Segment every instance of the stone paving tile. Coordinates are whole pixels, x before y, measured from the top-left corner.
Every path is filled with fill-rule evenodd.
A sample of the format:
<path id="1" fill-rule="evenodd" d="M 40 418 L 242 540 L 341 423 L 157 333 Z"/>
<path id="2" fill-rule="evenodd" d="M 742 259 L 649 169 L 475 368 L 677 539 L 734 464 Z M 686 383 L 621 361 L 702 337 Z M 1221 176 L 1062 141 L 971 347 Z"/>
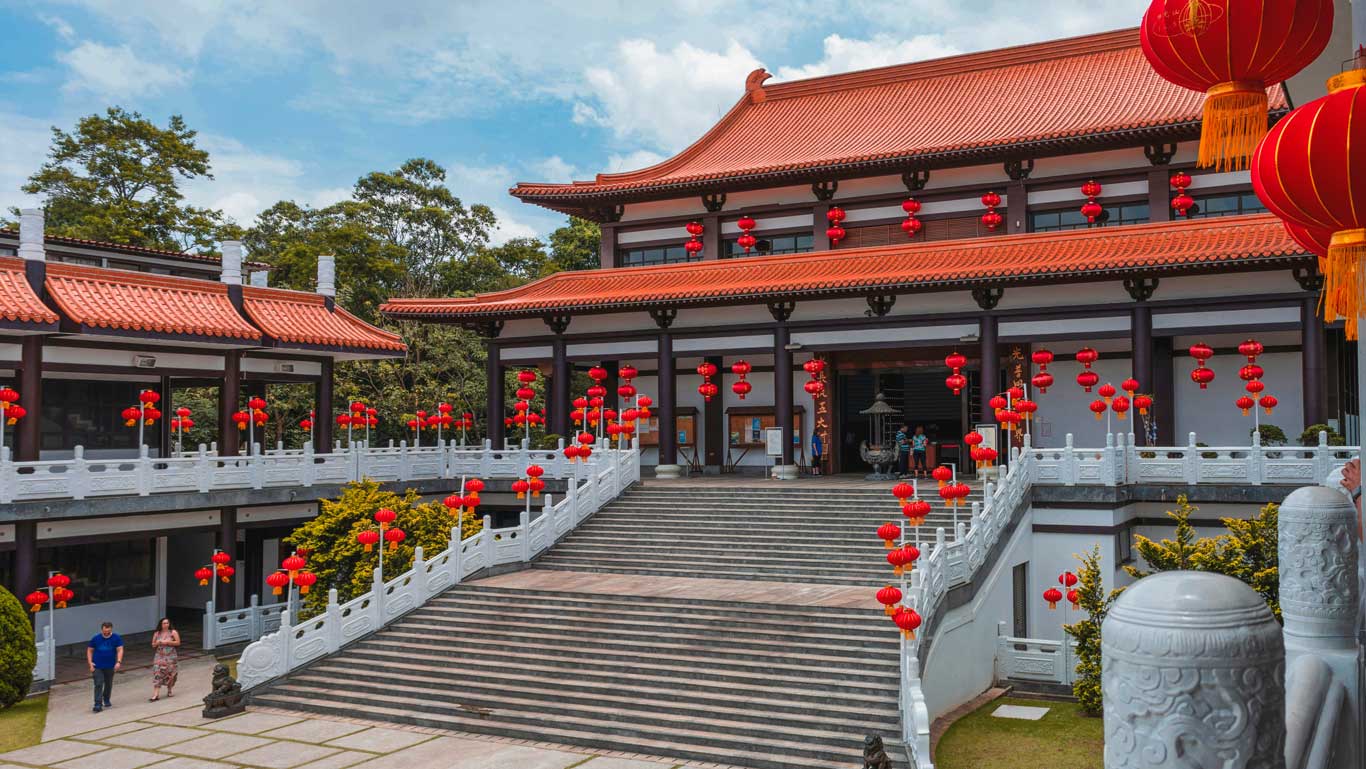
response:
<path id="1" fill-rule="evenodd" d="M 105 740 L 114 736 L 147 728 L 151 725 L 145 722 L 134 721 L 88 732 L 73 736 L 75 739 L 96 741 Z"/>
<path id="2" fill-rule="evenodd" d="M 150 749 L 157 749 L 202 736 L 203 732 L 199 730 L 176 726 L 166 725 L 157 725 L 141 730 L 113 736 L 104 739 L 105 742 L 126 747 Z"/>
<path id="3" fill-rule="evenodd" d="M 271 769 L 287 769 L 340 752 L 337 748 L 326 747 L 318 745 L 290 743 L 275 743 L 231 756 L 231 760 L 246 765 Z"/>
<path id="4" fill-rule="evenodd" d="M 274 743 L 273 741 L 252 736 L 227 733 L 211 734 L 166 748 L 167 752 L 212 759 L 231 758 L 239 753 Z"/>
<path id="5" fill-rule="evenodd" d="M 580 766 L 586 769 L 671 769 L 676 764 L 665 762 L 649 761 L 611 756 L 596 756 Z"/>
<path id="6" fill-rule="evenodd" d="M 379 753 L 390 753 L 432 739 L 432 735 L 385 727 L 373 727 L 363 731 L 328 741 L 327 745 L 335 747 L 355 749 Z"/>
<path id="7" fill-rule="evenodd" d="M 189 757 L 179 756 L 155 765 L 154 769 L 236 769 L 236 765 L 221 762 Z"/>
<path id="8" fill-rule="evenodd" d="M 103 749 L 100 745 L 90 744 L 65 740 L 57 740 L 42 743 L 0 755 L 0 760 L 19 762 L 28 764 L 47 765 L 96 752 Z"/>
<path id="9" fill-rule="evenodd" d="M 368 724 L 358 724 L 314 718 L 261 733 L 258 736 L 281 739 L 288 739 L 312 743 L 321 743 L 369 728 Z"/>
<path id="10" fill-rule="evenodd" d="M 172 712 L 152 717 L 147 717 L 142 720 L 146 721 L 170 725 L 199 727 L 209 724 L 214 723 L 214 719 L 207 719 L 202 717 L 202 707 L 194 707 Z"/>
<path id="11" fill-rule="evenodd" d="M 137 769 L 164 760 L 166 756 L 160 753 L 120 747 L 107 749 L 99 753 L 70 759 L 53 765 L 57 769 L 91 769 L 95 767 L 102 769 Z"/>
<path id="12" fill-rule="evenodd" d="M 293 724 L 303 720 L 302 716 L 297 715 L 289 716 L 271 713 L 249 712 L 235 716 L 218 720 L 204 719 L 203 728 L 240 734 L 255 734 Z"/>
<path id="13" fill-rule="evenodd" d="M 374 754 L 352 751 L 342 751 L 294 769 L 345 769 L 361 762 L 374 758 Z"/>
<path id="14" fill-rule="evenodd" d="M 581 762 L 586 756 L 563 751 L 449 737 L 437 737 L 431 741 L 390 754 L 359 765 L 354 769 L 560 769 Z"/>

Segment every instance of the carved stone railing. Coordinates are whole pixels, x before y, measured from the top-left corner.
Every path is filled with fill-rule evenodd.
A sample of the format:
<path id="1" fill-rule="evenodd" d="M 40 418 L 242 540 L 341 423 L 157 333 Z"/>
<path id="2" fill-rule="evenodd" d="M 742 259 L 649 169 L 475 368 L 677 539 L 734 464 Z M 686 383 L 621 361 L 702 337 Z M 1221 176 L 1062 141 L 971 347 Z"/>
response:
<path id="1" fill-rule="evenodd" d="M 8 447 L 0 451 L 0 503 L 53 499 L 79 500 L 112 496 L 146 496 L 154 494 L 335 485 L 366 479 L 395 482 L 459 478 L 463 475 L 483 477 L 514 477 L 532 462 L 546 468 L 545 478 L 587 480 L 588 465 L 567 460 L 559 450 L 493 449 L 486 441 L 483 447 L 461 447 L 450 442 L 413 448 L 401 442 L 397 446 L 369 447 L 359 443 L 345 449 L 338 446 L 330 453 L 314 453 L 310 444 L 301 450 L 275 450 L 240 456 L 219 456 L 202 444 L 195 453 L 181 453 L 165 458 L 151 458 L 145 445 L 138 457 L 121 459 L 85 459 L 83 447 L 76 447 L 73 459 L 24 462 L 11 461 Z M 607 450 L 605 441 L 594 456 Z"/>
<path id="2" fill-rule="evenodd" d="M 56 676 L 56 649 L 54 639 L 50 636 L 46 625 L 41 625 L 36 633 L 37 658 L 33 673 L 33 681 L 54 681 Z"/>
<path id="3" fill-rule="evenodd" d="M 902 720 L 902 737 L 913 769 L 934 769 L 930 757 L 930 734 L 931 720 L 921 683 L 921 640 L 932 636 L 932 625 L 949 590 L 954 587 L 968 583 L 986 562 L 1003 532 L 1022 505 L 1027 505 L 1036 459 L 1026 440 L 1024 450 L 1014 451 L 1006 473 L 999 485 L 984 484 L 984 502 L 974 506 L 971 526 L 964 535 L 961 524 L 954 542 L 948 542 L 945 530 L 940 528 L 928 555 L 913 572 L 904 602 L 924 617 L 924 624 L 914 640 L 902 640 L 900 651 L 900 688 L 899 697 Z"/>
<path id="4" fill-rule="evenodd" d="M 1186 447 L 1136 446 L 1134 433 L 1109 433 L 1104 448 L 1079 448 L 1074 446 L 1072 433 L 1067 434 L 1063 448 L 1032 448 L 1037 470 L 1034 483 L 1071 486 L 1078 485 L 1118 486 L 1127 484 L 1180 485 L 1213 484 L 1250 485 L 1304 485 L 1317 483 L 1333 468 L 1356 456 L 1357 448 L 1328 445 L 1326 433 L 1320 432 L 1318 446 L 1261 446 L 1258 433 L 1252 433 L 1250 445 L 1239 447 L 1198 447 L 1196 434 L 1191 432 Z"/>
<path id="5" fill-rule="evenodd" d="M 1068 685 L 1075 681 L 1076 643 L 1069 638 L 1065 652 L 1063 642 L 1059 640 L 1011 637 L 1004 635 L 1005 622 L 999 622 L 998 627 L 997 649 L 995 661 L 996 681 L 1024 681 Z"/>
<path id="6" fill-rule="evenodd" d="M 413 568 L 384 582 L 376 569 L 372 590 L 345 603 L 339 603 L 335 589 L 329 591 L 327 608 L 321 614 L 294 625 L 288 613 L 282 615 L 279 629 L 246 646 L 237 664 L 237 677 L 245 690 L 274 679 L 380 629 L 473 574 L 489 567 L 529 561 L 640 479 L 639 448 L 624 451 L 604 449 L 594 454 L 583 484 L 570 477 L 565 496 L 557 502 L 546 494 L 541 514 L 534 519 L 524 511 L 517 526 L 493 530 L 490 517 L 485 516 L 483 530 L 461 541 L 460 526 L 452 527 L 448 548 L 428 561 L 419 547 L 415 548 Z"/>

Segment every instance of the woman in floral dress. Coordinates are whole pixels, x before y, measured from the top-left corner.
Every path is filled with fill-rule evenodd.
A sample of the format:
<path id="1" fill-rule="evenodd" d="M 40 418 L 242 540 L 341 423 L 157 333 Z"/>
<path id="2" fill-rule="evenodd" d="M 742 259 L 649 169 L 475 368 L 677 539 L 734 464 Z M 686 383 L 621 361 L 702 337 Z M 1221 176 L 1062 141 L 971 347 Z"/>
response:
<path id="1" fill-rule="evenodd" d="M 149 701 L 159 701 L 160 688 L 165 685 L 168 699 L 173 696 L 173 688 L 176 682 L 178 670 L 178 648 L 181 642 L 180 636 L 168 618 L 163 618 L 154 632 L 152 639 L 152 645 L 154 650 L 153 673 L 153 694 Z"/>

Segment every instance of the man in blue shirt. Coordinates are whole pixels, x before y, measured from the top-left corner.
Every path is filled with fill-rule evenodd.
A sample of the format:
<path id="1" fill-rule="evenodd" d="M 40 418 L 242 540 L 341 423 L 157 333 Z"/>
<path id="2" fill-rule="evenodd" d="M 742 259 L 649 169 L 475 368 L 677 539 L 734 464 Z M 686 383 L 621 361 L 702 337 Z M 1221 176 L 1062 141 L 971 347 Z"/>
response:
<path id="1" fill-rule="evenodd" d="M 91 638 L 87 650 L 87 660 L 93 677 L 94 699 L 93 712 L 99 712 L 106 707 L 112 707 L 111 697 L 114 675 L 121 667 L 124 648 L 121 637 L 113 632 L 113 624 L 107 621 L 102 623 L 100 633 Z"/>

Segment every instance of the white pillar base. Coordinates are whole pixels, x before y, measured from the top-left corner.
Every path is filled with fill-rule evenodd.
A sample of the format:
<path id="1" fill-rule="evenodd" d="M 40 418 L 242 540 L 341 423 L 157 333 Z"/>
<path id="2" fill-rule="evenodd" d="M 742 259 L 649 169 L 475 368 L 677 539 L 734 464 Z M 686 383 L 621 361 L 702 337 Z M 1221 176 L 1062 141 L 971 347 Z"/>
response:
<path id="1" fill-rule="evenodd" d="M 676 464 L 663 464 L 655 466 L 655 477 L 661 479 L 677 479 L 682 477 L 683 471 L 683 466 Z"/>
<path id="2" fill-rule="evenodd" d="M 795 480 L 798 476 L 799 469 L 797 465 L 778 465 L 773 467 L 772 472 L 772 477 L 779 480 Z"/>

